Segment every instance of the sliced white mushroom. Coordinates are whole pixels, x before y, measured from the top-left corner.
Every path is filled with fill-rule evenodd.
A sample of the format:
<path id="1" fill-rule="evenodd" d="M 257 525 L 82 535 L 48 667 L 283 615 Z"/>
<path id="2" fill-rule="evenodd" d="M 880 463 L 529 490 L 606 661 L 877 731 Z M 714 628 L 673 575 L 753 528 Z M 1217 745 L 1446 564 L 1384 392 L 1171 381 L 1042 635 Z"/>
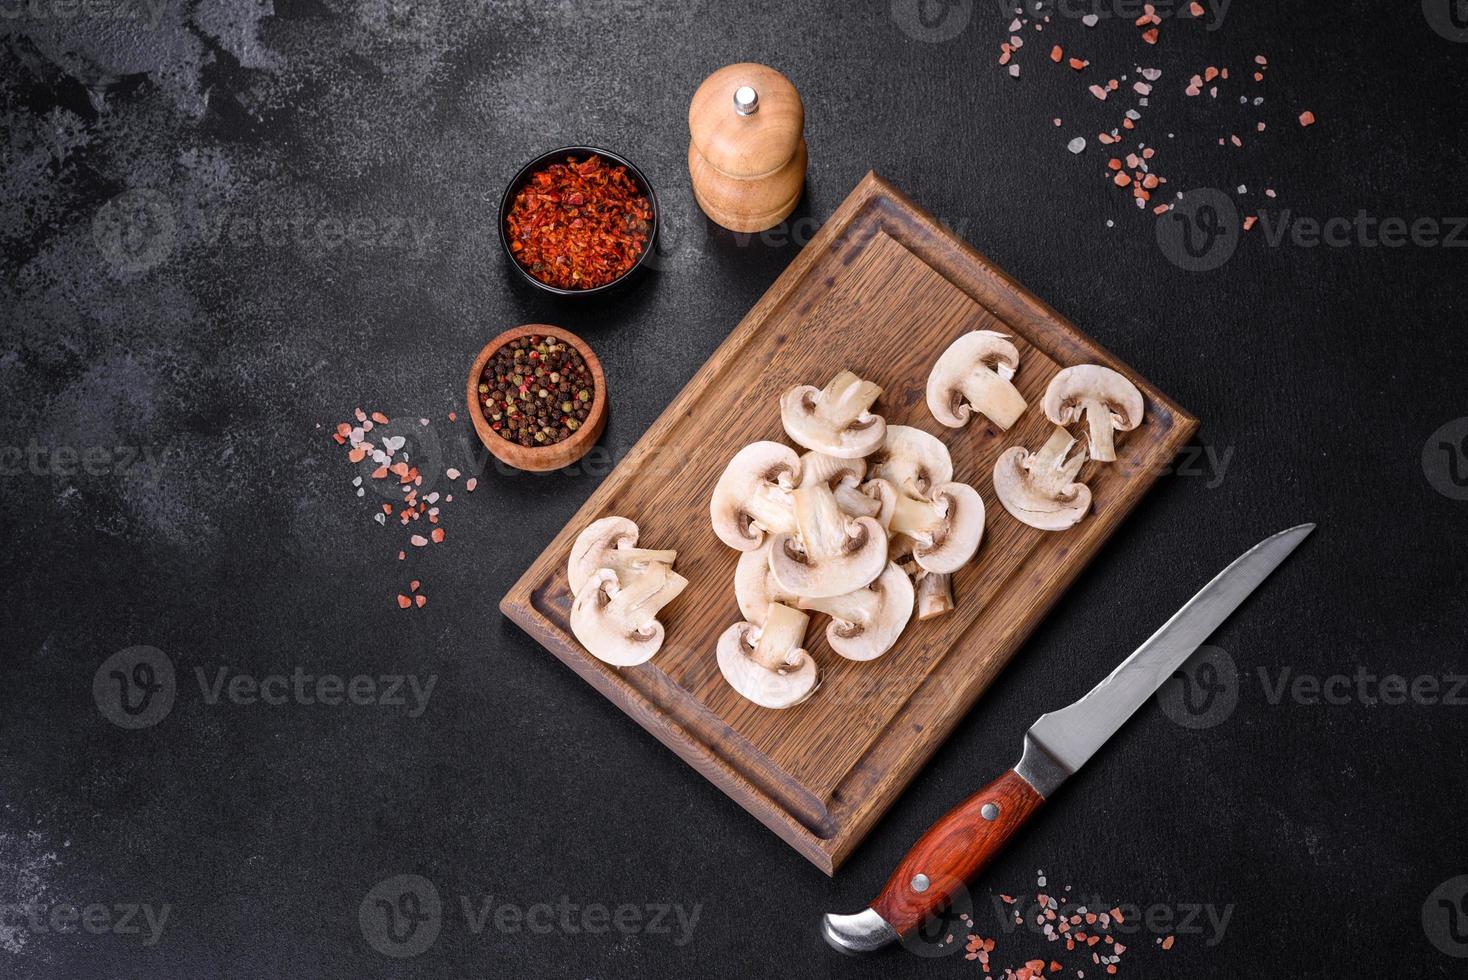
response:
<path id="1" fill-rule="evenodd" d="M 833 377 L 822 390 L 810 385 L 796 386 L 785 392 L 780 401 L 782 422 L 789 437 L 803 447 L 840 458 L 859 458 L 869 455 L 883 442 L 886 426 L 883 417 L 868 411 L 883 391 L 878 385 L 861 379 L 852 372 L 843 370 Z"/>
<path id="2" fill-rule="evenodd" d="M 885 531 L 889 532 L 899 493 L 890 481 L 880 478 L 875 478 L 863 484 L 861 488 L 862 493 L 877 502 L 876 512 L 872 514 Z"/>
<path id="3" fill-rule="evenodd" d="M 974 411 L 982 414 L 1002 429 L 1009 429 L 1025 410 L 1028 405 L 1011 380 L 1019 367 L 1018 350 L 1004 334 L 986 330 L 966 333 L 953 342 L 938 359 L 929 375 L 926 392 L 928 406 L 935 419 L 944 425 L 955 428 L 965 426 Z"/>
<path id="4" fill-rule="evenodd" d="M 630 573 L 620 585 L 617 573 L 610 569 L 597 569 L 584 584 L 573 604 L 570 621 L 573 633 L 588 651 L 602 661 L 621 668 L 646 662 L 659 650 L 664 638 L 664 629 L 656 617 L 660 609 L 679 595 L 688 584 L 687 580 L 660 562 Z"/>
<path id="5" fill-rule="evenodd" d="M 1139 389 L 1128 379 L 1112 369 L 1099 365 L 1089 364 L 1070 367 L 1059 372 L 1048 387 L 1042 403 L 1047 418 L 1056 425 L 1065 426 L 1075 422 L 1084 414 L 1088 428 L 1090 457 L 1100 462 L 1115 461 L 1114 433 L 1133 430 L 1143 419 L 1144 401 Z"/>
<path id="6" fill-rule="evenodd" d="M 726 681 L 742 696 L 760 706 L 777 709 L 787 708 L 805 701 L 819 684 L 817 664 L 803 647 L 809 617 L 800 611 L 779 603 L 770 606 L 768 617 L 763 627 L 744 622 L 733 625 L 721 635 L 717 645 L 717 663 Z"/>
<path id="7" fill-rule="evenodd" d="M 824 612 L 833 618 L 826 631 L 827 641 L 835 652 L 848 660 L 867 661 L 880 657 L 892 647 L 910 619 L 914 604 L 914 586 L 899 566 L 889 562 L 880 576 L 868 586 L 839 596 L 819 598 L 801 598 L 797 604 L 801 609 Z"/>
<path id="8" fill-rule="evenodd" d="M 952 577 L 950 573 L 937 573 L 918 568 L 915 577 L 916 601 L 918 620 L 925 621 L 946 614 L 954 609 L 954 604 L 951 586 Z"/>
<path id="9" fill-rule="evenodd" d="M 596 570 L 607 567 L 617 573 L 620 581 L 625 572 L 634 572 L 652 563 L 673 564 L 677 556 L 676 550 L 661 550 L 641 549 L 635 547 L 639 534 L 638 526 L 626 517 L 612 516 L 600 519 L 587 526 L 576 539 L 571 550 L 567 570 L 568 579 L 573 595 L 578 594 L 585 583 Z"/>
<path id="10" fill-rule="evenodd" d="M 801 469 L 801 486 L 808 486 L 818 482 L 823 482 L 830 486 L 842 511 L 850 516 L 876 516 L 881 505 L 861 492 L 860 485 L 866 471 L 866 462 L 861 459 L 845 459 L 814 451 L 808 451 L 800 457 Z"/>
<path id="11" fill-rule="evenodd" d="M 1068 455 L 1077 441 L 1064 428 L 1057 428 L 1039 451 L 1032 453 L 1020 446 L 1002 453 L 996 462 L 993 475 L 995 493 L 1007 511 L 1021 522 L 1041 530 L 1056 531 L 1072 527 L 1086 515 L 1091 505 L 1091 492 L 1087 486 L 1075 480 L 1087 456 L 1083 447 L 1073 456 Z"/>
<path id="12" fill-rule="evenodd" d="M 849 517 L 842 513 L 830 488 L 822 482 L 793 491 L 797 533 L 776 534 L 771 544 L 770 563 L 773 575 L 780 588 L 801 597 L 821 597 L 839 595 L 867 585 L 881 573 L 886 564 L 887 538 L 880 524 L 871 517 Z"/>
<path id="13" fill-rule="evenodd" d="M 710 502 L 710 514 L 715 534 L 729 547 L 742 551 L 757 549 L 768 533 L 790 532 L 795 529 L 791 491 L 800 478 L 800 461 L 795 451 L 784 445 L 770 441 L 762 441 L 743 447 L 730 462 L 718 481 Z"/>
<path id="14" fill-rule="evenodd" d="M 786 603 L 795 601 L 796 596 L 782 589 L 774 579 L 770 568 L 769 553 L 773 538 L 768 538 L 758 549 L 741 554 L 736 568 L 735 581 L 736 598 L 742 615 L 746 621 L 756 626 L 762 626 L 772 603 Z"/>
<path id="15" fill-rule="evenodd" d="M 871 461 L 871 476 L 889 481 L 900 492 L 915 498 L 925 498 L 934 486 L 951 481 L 953 477 L 953 463 L 948 449 L 940 439 L 918 428 L 907 426 L 889 425 L 882 446 Z"/>
<path id="16" fill-rule="evenodd" d="M 984 533 L 985 509 L 979 493 L 967 484 L 949 482 L 935 486 L 926 499 L 919 500 L 900 493 L 891 522 L 891 532 L 906 534 L 914 540 L 913 558 L 923 569 L 947 574 L 955 571 L 971 559 L 978 547 Z"/>

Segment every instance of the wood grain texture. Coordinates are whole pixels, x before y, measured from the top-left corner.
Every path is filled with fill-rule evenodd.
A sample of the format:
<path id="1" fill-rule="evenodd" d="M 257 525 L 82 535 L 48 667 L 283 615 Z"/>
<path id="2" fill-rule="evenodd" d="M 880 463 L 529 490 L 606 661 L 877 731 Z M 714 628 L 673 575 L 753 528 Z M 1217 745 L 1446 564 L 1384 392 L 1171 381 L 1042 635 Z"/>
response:
<path id="1" fill-rule="evenodd" d="M 914 845 L 870 906 L 903 937 L 912 934 L 927 917 L 945 909 L 954 895 L 961 892 L 1003 848 L 1008 840 L 1039 807 L 1044 798 L 1011 769 L 943 816 Z M 985 818 L 982 811 L 987 804 L 997 808 L 992 820 Z M 925 878 L 922 891 L 913 887 L 918 874 Z"/>
<path id="2" fill-rule="evenodd" d="M 529 634 L 829 875 L 844 861 L 1190 436 L 1198 423 L 1155 388 L 928 216 L 881 178 L 869 173 L 626 457 L 505 596 L 500 609 Z M 986 537 L 974 561 L 954 575 L 955 612 L 910 626 L 892 652 L 874 662 L 854 664 L 835 655 L 824 642 L 824 617 L 815 617 L 806 645 L 822 668 L 822 687 L 808 703 L 781 712 L 760 708 L 737 696 L 718 673 L 714 647 L 720 632 L 740 619 L 732 586 L 737 554 L 720 543 L 708 523 L 708 499 L 726 463 L 740 447 L 759 439 L 785 440 L 779 420 L 777 393 L 799 383 L 822 384 L 844 366 L 886 388 L 878 407 L 890 423 L 913 425 L 942 437 L 954 458 L 955 478 L 977 487 L 988 509 Z M 1048 382 L 1062 367 L 1080 363 L 1105 363 L 1136 381 L 1146 400 L 1146 420 L 1120 440 L 1115 464 L 1088 463 L 1080 476 L 1093 488 L 1093 514 L 1069 532 L 1043 533 L 1011 519 L 993 495 L 990 474 L 999 452 L 1016 445 L 1041 446 L 1052 427 L 1037 406 Z M 668 639 L 652 662 L 620 672 L 585 653 L 569 632 L 571 597 L 563 569 L 574 537 L 591 521 L 613 513 L 636 520 L 647 546 L 679 550 L 678 569 L 692 584 L 662 615 Z M 1022 357 L 1016 383 L 1032 407 L 1008 433 L 977 419 L 963 430 L 946 430 L 928 415 L 923 389 L 933 361 L 952 339 L 972 329 L 994 329 L 1012 335 Z"/>

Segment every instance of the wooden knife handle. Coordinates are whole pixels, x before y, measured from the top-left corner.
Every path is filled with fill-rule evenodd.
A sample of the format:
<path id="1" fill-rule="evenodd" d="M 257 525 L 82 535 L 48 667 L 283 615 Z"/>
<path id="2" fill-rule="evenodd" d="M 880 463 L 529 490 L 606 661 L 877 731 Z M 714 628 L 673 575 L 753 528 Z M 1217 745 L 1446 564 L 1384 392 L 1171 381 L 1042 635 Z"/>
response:
<path id="1" fill-rule="evenodd" d="M 924 834 L 904 858 L 871 907 L 903 937 L 912 934 L 926 918 L 945 909 L 955 893 L 974 880 L 1043 801 L 1043 797 L 1020 775 L 1011 769 L 944 815 Z"/>

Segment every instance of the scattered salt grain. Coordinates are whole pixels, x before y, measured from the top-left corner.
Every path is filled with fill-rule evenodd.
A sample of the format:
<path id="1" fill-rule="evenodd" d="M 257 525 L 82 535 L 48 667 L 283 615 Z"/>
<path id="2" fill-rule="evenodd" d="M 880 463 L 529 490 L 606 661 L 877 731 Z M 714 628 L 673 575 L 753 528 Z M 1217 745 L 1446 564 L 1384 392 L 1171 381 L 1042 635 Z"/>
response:
<path id="1" fill-rule="evenodd" d="M 1096 14 L 1088 14 L 1082 17 L 1082 21 L 1083 25 L 1089 28 L 1094 28 L 1099 21 L 1099 16 Z"/>
<path id="2" fill-rule="evenodd" d="M 1080 154 L 1086 148 L 1086 141 L 1084 137 L 1077 136 L 1068 142 L 1067 147 L 1070 152 L 1074 154 Z"/>

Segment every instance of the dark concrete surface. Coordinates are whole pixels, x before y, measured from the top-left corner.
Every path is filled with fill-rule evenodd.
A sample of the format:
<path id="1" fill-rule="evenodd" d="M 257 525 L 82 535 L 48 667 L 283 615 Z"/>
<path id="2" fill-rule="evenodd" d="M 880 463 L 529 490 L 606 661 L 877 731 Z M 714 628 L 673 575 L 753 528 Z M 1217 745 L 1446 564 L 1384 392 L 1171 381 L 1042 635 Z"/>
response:
<path id="1" fill-rule="evenodd" d="M 1468 945 L 1464 698 L 1468 498 L 1464 243 L 1271 245 L 1257 226 L 1218 269 L 1197 272 L 1107 178 L 1097 128 L 1118 125 L 1138 64 L 1164 70 L 1134 138 L 1157 146 L 1165 193 L 1216 187 L 1246 215 L 1434 219 L 1444 240 L 1464 211 L 1466 43 L 1458 43 L 1447 3 L 1233 3 L 1200 23 L 1168 19 L 1156 48 L 1116 17 L 1086 29 L 1068 6 L 1042 34 L 1027 26 L 1018 81 L 995 64 L 1008 17 L 989 2 L 876 3 L 258 2 L 6 0 L 0 21 L 3 281 L 0 670 L 0 976 L 11 978 L 981 976 L 961 954 L 859 961 L 833 955 L 816 935 L 820 912 L 859 909 L 930 821 L 1013 760 L 1021 731 L 1037 714 L 1080 695 L 1228 560 L 1269 532 L 1311 519 L 1321 530 L 1212 642 L 1220 708 L 1204 719 L 1152 706 L 1052 802 L 972 893 L 976 920 L 994 935 L 993 894 L 1032 895 L 1038 868 L 1058 887 L 1155 912 L 1119 965 L 1123 978 L 1461 976 Z M 499 616 L 498 598 L 869 168 L 880 171 L 1205 421 L 1198 445 L 1149 497 L 840 874 L 829 881 Z M 505 269 L 493 228 L 502 183 L 533 153 L 564 142 L 599 142 L 636 160 L 660 190 L 667 226 L 658 268 L 626 296 L 585 306 L 535 296 Z M 464 367 L 489 335 L 527 320 L 557 322 L 586 336 L 605 361 L 614 403 L 600 464 L 545 477 L 486 471 L 459 408 Z M 714 67 L 748 58 L 784 69 L 806 98 L 811 167 L 802 209 L 777 237 L 741 238 L 708 226 L 691 203 L 685 166 L 687 98 Z M 404 534 L 376 524 L 329 429 L 359 406 L 401 418 L 421 454 L 481 480 L 442 508 L 447 542 L 395 560 Z M 294 674 L 404 679 L 401 706 L 378 687 L 334 707 L 267 683 L 273 705 L 228 682 Z M 134 682 L 137 656 L 155 666 L 152 716 L 119 714 L 111 670 Z M 428 898 L 415 933 L 401 945 L 383 937 L 380 899 Z M 1001 935 L 998 966 L 1051 957 L 1055 947 L 1025 930 Z M 1211 64 L 1234 69 L 1218 100 L 1181 94 L 1188 75 Z M 1052 42 L 1093 61 L 1082 77 L 1045 60 Z M 419 578 L 429 605 L 403 613 L 392 599 Z M 1104 106 L 1083 85 L 1129 74 Z M 1264 84 L 1247 79 L 1256 53 L 1270 59 Z"/>

